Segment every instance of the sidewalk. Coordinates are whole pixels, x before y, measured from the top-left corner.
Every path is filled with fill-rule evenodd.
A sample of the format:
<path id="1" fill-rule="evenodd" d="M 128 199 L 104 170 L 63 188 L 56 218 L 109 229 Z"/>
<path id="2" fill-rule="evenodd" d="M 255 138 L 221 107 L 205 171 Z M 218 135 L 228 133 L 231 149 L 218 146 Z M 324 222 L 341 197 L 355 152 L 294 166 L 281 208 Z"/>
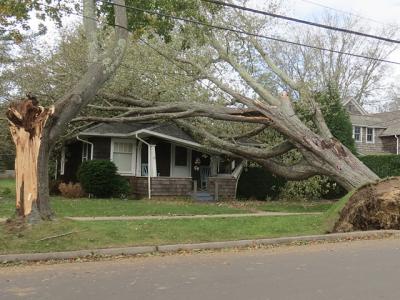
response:
<path id="1" fill-rule="evenodd" d="M 123 221 L 146 220 L 163 220 L 186 219 L 200 219 L 227 218 L 253 217 L 285 216 L 308 215 L 319 215 L 324 214 L 320 212 L 300 213 L 276 212 L 258 212 L 256 213 L 249 213 L 227 214 L 191 215 L 162 215 L 140 216 L 107 216 L 85 217 L 64 217 L 67 219 L 77 221 Z M 5 218 L 0 218 L 0 223 L 8 220 Z"/>
<path id="2" fill-rule="evenodd" d="M 252 217 L 257 217 L 280 216 L 284 216 L 307 215 L 320 215 L 323 213 L 297 213 L 275 212 L 260 212 L 256 213 L 251 213 L 229 214 L 224 214 L 202 215 L 170 215 L 148 216 L 108 216 L 86 217 L 64 217 L 71 220 L 80 221 L 122 221 L 145 220 L 163 220 L 186 219 L 191 219 L 224 218 L 229 218 Z"/>

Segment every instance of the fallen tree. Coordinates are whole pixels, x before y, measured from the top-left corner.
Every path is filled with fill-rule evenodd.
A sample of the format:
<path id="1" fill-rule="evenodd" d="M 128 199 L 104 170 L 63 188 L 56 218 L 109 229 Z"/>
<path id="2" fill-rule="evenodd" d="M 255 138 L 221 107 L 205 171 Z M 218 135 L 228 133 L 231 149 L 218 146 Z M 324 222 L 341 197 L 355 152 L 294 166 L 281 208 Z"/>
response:
<path id="1" fill-rule="evenodd" d="M 338 218 L 333 227 L 332 232 L 338 232 L 361 231 L 369 230 L 392 229 L 400 230 L 400 177 L 393 177 L 374 183 L 368 184 L 358 189 L 348 200 L 344 207 L 341 211 Z"/>
<path id="2" fill-rule="evenodd" d="M 225 96 L 223 101 L 208 100 L 206 104 L 193 102 L 188 99 L 167 104 L 148 101 L 127 95 L 101 95 L 111 102 L 106 106 L 92 106 L 93 109 L 104 111 L 117 111 L 124 116 L 106 117 L 80 117 L 74 121 L 119 122 L 135 122 L 157 120 L 173 120 L 187 130 L 192 132 L 201 142 L 233 155 L 257 162 L 269 171 L 292 180 L 306 179 L 316 175 L 324 175 L 329 176 L 345 188 L 351 190 L 360 186 L 377 180 L 378 176 L 369 169 L 339 141 L 334 137 L 327 126 L 318 103 L 314 99 L 312 90 L 304 80 L 292 78 L 274 62 L 273 57 L 266 51 L 262 39 L 254 37 L 262 33 L 262 27 L 253 26 L 252 19 L 237 12 L 229 12 L 223 11 L 217 12 L 212 21 L 221 20 L 226 28 L 228 20 L 240 20 L 240 24 L 236 23 L 230 27 L 243 29 L 247 32 L 251 31 L 254 35 L 249 35 L 213 30 L 205 30 L 203 44 L 183 51 L 169 47 L 162 47 L 142 41 L 165 59 L 164 64 L 175 64 L 179 70 L 197 82 L 200 90 L 206 81 Z M 240 143 L 240 138 L 225 137 L 213 131 L 200 118 L 255 124 L 259 126 L 247 136 L 255 136 L 267 127 L 281 135 L 283 142 L 267 147 Z M 265 70 L 266 74 L 271 74 L 280 80 L 281 86 L 288 92 L 279 92 L 279 88 L 263 83 L 259 74 Z M 280 158 L 295 149 L 302 157 L 293 163 L 285 163 Z M 251 53 L 251 58 L 258 63 L 258 69 L 254 71 L 246 62 L 246 52 Z M 236 79 L 237 84 L 231 84 L 232 78 Z M 304 118 L 304 112 L 309 115 L 310 119 Z"/>

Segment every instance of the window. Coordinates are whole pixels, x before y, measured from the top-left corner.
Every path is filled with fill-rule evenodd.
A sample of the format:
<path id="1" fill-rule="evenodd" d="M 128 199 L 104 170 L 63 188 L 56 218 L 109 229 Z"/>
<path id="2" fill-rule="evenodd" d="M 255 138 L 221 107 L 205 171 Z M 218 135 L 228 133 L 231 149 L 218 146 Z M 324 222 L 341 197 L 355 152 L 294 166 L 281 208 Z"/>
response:
<path id="1" fill-rule="evenodd" d="M 133 170 L 132 169 L 133 146 L 133 143 L 129 142 L 114 142 L 113 147 L 113 161 L 117 167 L 118 168 L 118 172 L 121 173 L 131 174 Z"/>
<path id="2" fill-rule="evenodd" d="M 366 142 L 369 143 L 374 143 L 374 128 L 367 128 L 366 131 Z"/>
<path id="3" fill-rule="evenodd" d="M 91 145 L 90 145 L 87 143 L 83 143 L 82 146 L 83 147 L 82 152 L 82 162 L 86 161 L 91 159 Z"/>
<path id="4" fill-rule="evenodd" d="M 357 126 L 354 126 L 353 129 L 353 137 L 356 142 L 361 142 L 362 131 L 361 127 Z"/>
<path id="5" fill-rule="evenodd" d="M 176 146 L 175 149 L 175 166 L 187 166 L 188 161 L 187 150 L 186 148 L 178 146 Z"/>

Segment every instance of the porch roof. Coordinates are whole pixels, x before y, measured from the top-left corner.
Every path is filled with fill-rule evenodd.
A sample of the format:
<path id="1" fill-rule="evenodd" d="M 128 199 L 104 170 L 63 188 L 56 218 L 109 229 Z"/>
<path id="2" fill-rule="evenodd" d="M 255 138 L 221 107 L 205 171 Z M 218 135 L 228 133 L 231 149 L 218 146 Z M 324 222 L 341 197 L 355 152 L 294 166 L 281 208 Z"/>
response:
<path id="1" fill-rule="evenodd" d="M 176 125 L 170 122 L 166 122 L 162 123 L 102 123 L 92 126 L 78 134 L 82 136 L 94 136 L 117 137 L 125 138 L 134 136 L 139 133 L 141 137 L 146 136 L 156 136 L 163 139 L 179 143 L 196 148 L 204 148 L 201 144 L 197 143 L 190 135 Z"/>

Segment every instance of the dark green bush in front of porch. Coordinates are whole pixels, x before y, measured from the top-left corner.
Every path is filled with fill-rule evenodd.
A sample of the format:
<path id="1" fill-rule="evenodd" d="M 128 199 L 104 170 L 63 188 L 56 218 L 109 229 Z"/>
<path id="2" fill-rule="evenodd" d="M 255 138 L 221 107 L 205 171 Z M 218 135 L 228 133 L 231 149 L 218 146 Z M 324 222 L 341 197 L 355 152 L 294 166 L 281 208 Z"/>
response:
<path id="1" fill-rule="evenodd" d="M 400 155 L 366 155 L 368 156 L 363 156 L 359 158 L 364 164 L 374 172 L 381 178 L 389 177 L 394 176 L 400 176 Z"/>
<path id="2" fill-rule="evenodd" d="M 117 168 L 113 162 L 104 160 L 94 160 L 83 162 L 78 171 L 78 179 L 86 193 L 91 194 L 96 197 L 101 198 L 106 198 L 114 196 L 116 197 L 127 196 L 131 194 L 131 188 L 128 181 L 117 173 Z"/>

